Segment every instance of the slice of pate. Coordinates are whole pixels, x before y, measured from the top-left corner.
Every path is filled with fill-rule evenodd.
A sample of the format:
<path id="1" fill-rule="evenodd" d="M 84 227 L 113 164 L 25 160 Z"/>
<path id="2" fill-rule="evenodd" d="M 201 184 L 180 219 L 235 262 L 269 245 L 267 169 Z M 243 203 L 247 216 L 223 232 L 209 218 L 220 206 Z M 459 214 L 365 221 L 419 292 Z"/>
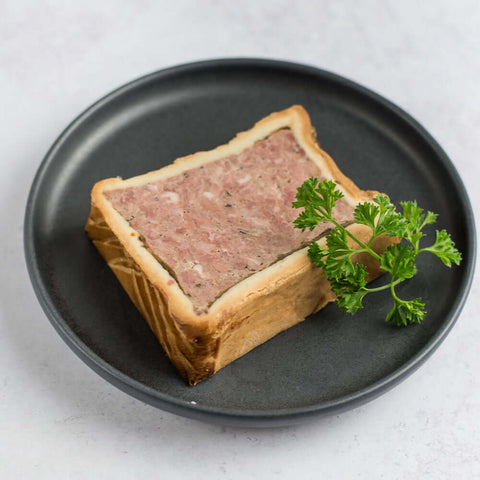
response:
<path id="1" fill-rule="evenodd" d="M 126 180 L 115 178 L 97 182 L 92 192 L 92 210 L 85 229 L 149 324 L 172 361 L 187 381 L 193 385 L 208 377 L 233 360 L 335 299 L 321 270 L 311 266 L 305 248 L 313 239 L 321 243 L 331 225 L 325 222 L 311 232 L 295 229 L 292 224 L 298 213 L 292 206 L 297 188 L 309 177 L 333 179 L 345 194 L 333 210 L 336 221 L 355 230 L 356 236 L 367 237 L 367 227 L 352 225 L 355 203 L 371 199 L 376 192 L 363 192 L 341 173 L 330 157 L 317 145 L 307 112 L 301 107 L 295 106 L 264 118 L 248 131 L 240 134 L 228 144 L 208 152 L 201 152 L 178 160 L 163 169 Z M 369 260 L 370 279 L 380 275 L 379 267 Z M 392 239 L 380 239 L 374 247 L 382 251 Z"/>
<path id="2" fill-rule="evenodd" d="M 322 177 L 322 172 L 318 165 L 310 159 L 296 141 L 291 129 L 282 129 L 237 154 L 192 169 L 175 176 L 136 186 L 105 192 L 112 205 L 142 237 L 151 252 L 169 271 L 199 313 L 206 313 L 210 305 L 224 292 L 247 277 L 269 266 L 320 237 L 330 226 L 325 223 L 312 232 L 301 232 L 292 225 L 298 211 L 292 208 L 297 187 L 310 177 Z M 353 222 L 353 206 L 342 198 L 334 209 L 336 220 L 344 224 Z"/>

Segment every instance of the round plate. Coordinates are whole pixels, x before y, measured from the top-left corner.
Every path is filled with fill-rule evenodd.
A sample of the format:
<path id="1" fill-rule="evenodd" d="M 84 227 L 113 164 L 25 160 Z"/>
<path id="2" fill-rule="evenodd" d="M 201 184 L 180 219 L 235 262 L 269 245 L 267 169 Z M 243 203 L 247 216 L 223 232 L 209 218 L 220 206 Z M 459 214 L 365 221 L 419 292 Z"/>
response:
<path id="1" fill-rule="evenodd" d="M 442 149 L 416 121 L 386 100 L 349 80 L 311 67 L 268 60 L 237 59 L 208 61 L 175 67 L 143 77 L 111 93 L 82 113 L 61 135 L 43 160 L 32 187 L 25 218 L 25 252 L 32 283 L 42 306 L 54 327 L 75 353 L 104 378 L 126 392 L 156 407 L 197 419 L 248 426 L 283 425 L 351 408 L 371 399 L 395 385 L 418 366 L 438 346 L 453 325 L 466 298 L 473 273 L 475 254 L 475 237 L 471 207 L 460 178 Z M 160 168 L 185 155 L 221 145 L 271 112 L 301 103 L 309 112 L 321 146 L 333 156 L 341 170 L 363 189 L 373 189 L 388 193 L 393 201 L 416 199 L 421 207 L 440 213 L 437 228 L 447 228 L 464 257 L 461 266 L 447 269 L 433 255 L 419 258 L 419 275 L 398 289 L 403 298 L 423 297 L 429 311 L 423 325 L 396 329 L 383 321 L 391 306 L 389 294 L 367 297 L 365 308 L 352 317 L 343 313 L 333 304 L 242 357 L 196 387 L 188 387 L 174 369 L 152 333 L 82 229 L 89 213 L 91 187 L 100 179 L 115 176 L 126 178 Z"/>

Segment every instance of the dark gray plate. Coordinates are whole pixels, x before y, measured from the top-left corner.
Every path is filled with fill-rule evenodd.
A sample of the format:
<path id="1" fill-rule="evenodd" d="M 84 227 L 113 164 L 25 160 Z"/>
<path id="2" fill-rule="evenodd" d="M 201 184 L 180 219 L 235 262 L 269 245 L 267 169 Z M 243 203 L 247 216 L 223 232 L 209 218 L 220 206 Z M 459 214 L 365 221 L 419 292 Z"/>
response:
<path id="1" fill-rule="evenodd" d="M 150 404 L 174 413 L 208 421 L 249 426 L 285 425 L 305 420 L 314 415 L 336 413 L 370 400 L 395 385 L 422 363 L 442 341 L 458 317 L 471 283 L 475 256 L 475 237 L 471 207 L 458 174 L 441 148 L 419 124 L 390 102 L 344 78 L 311 67 L 267 60 L 238 59 L 203 62 L 175 67 L 146 76 L 112 92 L 79 116 L 61 135 L 43 160 L 30 192 L 25 219 L 25 250 L 30 276 L 40 302 L 52 324 L 75 353 L 104 378 L 126 392 Z M 436 258 L 421 257 L 418 277 L 399 289 L 403 297 L 423 296 L 429 313 L 423 325 L 399 329 L 385 324 L 383 320 L 391 306 L 388 295 L 377 294 L 366 301 L 366 308 L 353 317 L 342 314 L 334 304 L 261 346 L 194 388 L 186 386 L 171 364 L 148 327 L 82 230 L 89 211 L 91 185 L 104 177 L 119 176 L 126 178 L 162 167 L 178 157 L 222 144 L 267 114 L 300 103 L 308 109 L 322 146 L 331 154 L 345 174 L 354 179 L 361 188 L 388 192 L 394 202 L 416 198 L 422 207 L 440 213 L 438 226 L 449 231 L 464 256 L 463 265 L 447 270 Z"/>

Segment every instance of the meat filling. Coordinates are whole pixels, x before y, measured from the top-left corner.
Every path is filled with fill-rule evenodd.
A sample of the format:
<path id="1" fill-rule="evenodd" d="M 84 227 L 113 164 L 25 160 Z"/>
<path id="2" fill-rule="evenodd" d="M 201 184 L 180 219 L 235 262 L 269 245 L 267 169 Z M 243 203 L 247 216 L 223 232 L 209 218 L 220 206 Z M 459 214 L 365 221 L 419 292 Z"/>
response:
<path id="1" fill-rule="evenodd" d="M 227 290 L 247 277 L 269 266 L 321 236 L 330 226 L 326 224 L 320 225 L 312 232 L 295 229 L 292 222 L 300 212 L 292 207 L 297 188 L 309 177 L 322 178 L 322 172 L 297 143 L 290 129 L 283 129 L 237 154 L 187 171 L 179 175 L 152 183 L 110 191 L 105 194 L 115 208 L 142 237 L 147 247 L 168 269 L 176 279 L 185 294 L 189 296 L 197 312 L 206 312 L 214 300 Z M 335 219 L 345 225 L 353 220 L 353 208 L 342 198 L 334 209 Z"/>

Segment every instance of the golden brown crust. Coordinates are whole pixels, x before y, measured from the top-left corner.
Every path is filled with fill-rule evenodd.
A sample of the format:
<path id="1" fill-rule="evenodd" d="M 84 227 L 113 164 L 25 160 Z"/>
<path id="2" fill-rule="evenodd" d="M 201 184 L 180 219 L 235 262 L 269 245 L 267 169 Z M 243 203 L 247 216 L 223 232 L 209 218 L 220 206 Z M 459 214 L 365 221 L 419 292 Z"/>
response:
<path id="1" fill-rule="evenodd" d="M 190 301 L 167 270 L 162 267 L 143 244 L 139 236 L 112 206 L 103 193 L 108 190 L 151 182 L 178 174 L 188 169 L 238 153 L 281 128 L 291 127 L 297 141 L 311 159 L 318 163 L 326 178 L 334 179 L 352 205 L 370 199 L 378 192 L 362 191 L 340 171 L 330 156 L 320 148 L 316 141 L 308 113 L 300 106 L 294 106 L 286 110 L 274 113 L 261 120 L 250 130 L 238 134 L 232 141 L 209 152 L 200 152 L 176 160 L 173 164 L 159 170 L 125 180 L 113 178 L 100 181 L 93 187 L 91 212 L 86 227 L 86 231 L 130 297 L 147 321 L 173 363 L 191 386 L 210 376 L 221 368 L 282 331 L 297 323 L 335 298 L 321 270 L 312 266 L 305 249 L 295 252 L 265 269 L 240 282 L 219 297 L 205 314 L 196 313 Z M 368 227 L 353 225 L 349 227 L 360 239 L 369 237 Z M 378 265 L 368 257 L 369 280 L 377 277 L 381 272 Z M 395 240 L 382 238 L 374 247 L 380 252 Z"/>

